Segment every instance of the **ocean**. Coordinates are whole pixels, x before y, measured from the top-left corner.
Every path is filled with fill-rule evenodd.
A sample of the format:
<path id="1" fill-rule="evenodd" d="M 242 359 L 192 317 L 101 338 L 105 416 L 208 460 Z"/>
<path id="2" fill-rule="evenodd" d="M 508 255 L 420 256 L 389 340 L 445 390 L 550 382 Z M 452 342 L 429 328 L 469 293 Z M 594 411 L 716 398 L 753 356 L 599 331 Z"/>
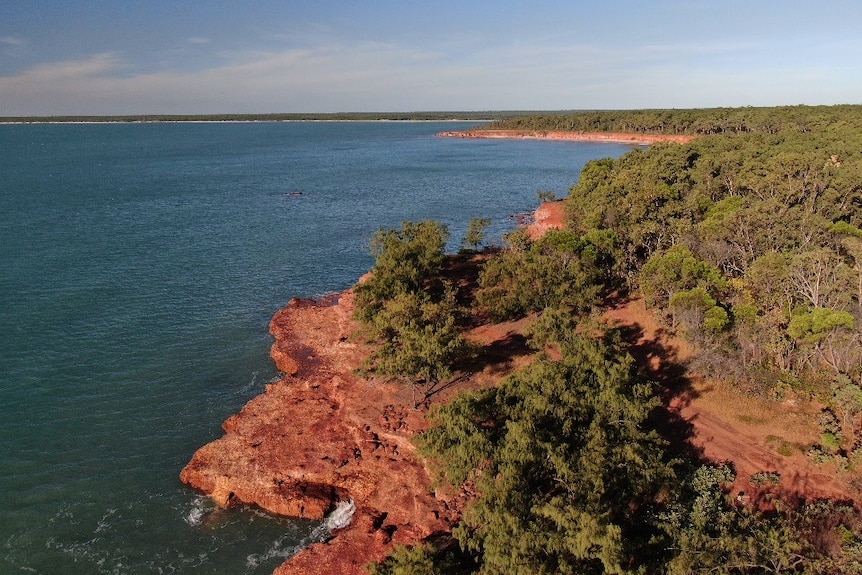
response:
<path id="1" fill-rule="evenodd" d="M 325 535 L 326 525 L 269 516 L 255 509 L 215 510 L 209 501 L 179 483 L 178 475 L 197 447 L 221 436 L 220 424 L 279 375 L 269 357 L 268 321 L 292 297 L 319 296 L 348 288 L 373 264 L 367 244 L 375 229 L 397 227 L 404 220 L 436 219 L 450 226 L 450 251 L 457 251 L 471 217 L 491 217 L 488 239 L 495 244 L 515 224 L 515 216 L 537 208 L 537 191 L 553 191 L 563 198 L 589 159 L 620 156 L 632 147 L 616 144 L 438 138 L 436 132 L 469 128 L 469 123 L 397 122 L 312 122 L 304 123 L 220 123 L 0 125 L 0 503 L 0 573 L 85 574 L 269 574 L 287 555 Z"/>

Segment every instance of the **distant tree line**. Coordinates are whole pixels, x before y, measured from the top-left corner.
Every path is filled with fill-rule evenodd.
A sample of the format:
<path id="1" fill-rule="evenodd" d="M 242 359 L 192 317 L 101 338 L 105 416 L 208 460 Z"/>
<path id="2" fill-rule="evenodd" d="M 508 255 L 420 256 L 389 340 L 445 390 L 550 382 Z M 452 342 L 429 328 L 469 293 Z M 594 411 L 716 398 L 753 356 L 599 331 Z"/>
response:
<path id="1" fill-rule="evenodd" d="M 268 122 L 291 121 L 446 121 L 450 120 L 487 121 L 530 114 L 530 112 L 480 111 L 430 111 L 428 112 L 352 112 L 330 113 L 275 113 L 253 114 L 158 114 L 136 115 L 93 115 L 0 117 L 0 122 L 13 123 L 136 123 L 161 122 Z"/>
<path id="2" fill-rule="evenodd" d="M 586 111 L 520 116 L 497 120 L 479 129 L 509 129 L 592 132 L 624 132 L 654 134 L 688 134 L 692 135 L 729 134 L 799 132 L 803 133 L 828 131 L 839 127 L 843 129 L 862 126 L 862 106 L 858 105 L 812 106 L 752 107 L 700 109 L 661 109 L 606 111 Z"/>

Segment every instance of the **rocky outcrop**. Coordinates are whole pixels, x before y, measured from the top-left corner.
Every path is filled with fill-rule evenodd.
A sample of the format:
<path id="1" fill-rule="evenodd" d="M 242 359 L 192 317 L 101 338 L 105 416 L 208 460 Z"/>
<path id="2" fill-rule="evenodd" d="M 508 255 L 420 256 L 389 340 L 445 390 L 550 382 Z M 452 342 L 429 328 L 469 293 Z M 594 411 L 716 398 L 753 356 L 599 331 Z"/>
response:
<path id="1" fill-rule="evenodd" d="M 394 542 L 410 543 L 449 529 L 456 514 L 451 503 L 435 496 L 426 470 L 410 438 L 424 427 L 424 413 L 414 409 L 410 387 L 368 381 L 354 374 L 367 351 L 348 337 L 354 331 L 352 293 L 348 292 L 322 301 L 293 300 L 271 320 L 270 330 L 276 340 L 271 354 L 285 375 L 223 424 L 225 436 L 199 449 L 181 473 L 181 481 L 211 496 L 220 505 L 250 504 L 279 515 L 321 519 L 341 501 L 351 499 L 357 507 L 351 524 L 326 543 L 311 545 L 276 570 L 276 574 L 361 574 L 367 563 L 385 558 Z"/>
<path id="2" fill-rule="evenodd" d="M 568 201 L 564 199 L 550 202 L 543 202 L 533 214 L 533 221 L 526 228 L 527 233 L 530 238 L 535 241 L 545 235 L 549 230 L 556 229 L 562 229 L 565 225 L 565 206 Z"/>

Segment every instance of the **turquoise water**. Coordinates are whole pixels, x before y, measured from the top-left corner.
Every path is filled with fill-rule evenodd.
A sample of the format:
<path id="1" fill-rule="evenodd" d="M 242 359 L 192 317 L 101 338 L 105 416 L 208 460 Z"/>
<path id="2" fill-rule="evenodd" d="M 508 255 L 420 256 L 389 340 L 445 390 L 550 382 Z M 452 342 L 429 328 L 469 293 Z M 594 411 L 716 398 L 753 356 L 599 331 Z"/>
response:
<path id="1" fill-rule="evenodd" d="M 251 509 L 212 512 L 210 503 L 179 483 L 178 474 L 197 447 L 221 435 L 220 423 L 277 376 L 269 356 L 268 320 L 292 297 L 321 295 L 349 287 L 371 264 L 366 242 L 375 229 L 430 217 L 450 225 L 455 250 L 471 216 L 492 217 L 491 239 L 511 228 L 511 215 L 535 209 L 539 189 L 565 194 L 588 159 L 621 155 L 630 147 L 605 144 L 437 139 L 436 132 L 467 126 L 453 123 L 257 123 L 247 124 L 0 125 L 0 539 L 0 573 L 128 574 L 171 573 L 217 574 L 268 573 L 299 544 L 315 536 L 313 523 L 274 518 Z"/>

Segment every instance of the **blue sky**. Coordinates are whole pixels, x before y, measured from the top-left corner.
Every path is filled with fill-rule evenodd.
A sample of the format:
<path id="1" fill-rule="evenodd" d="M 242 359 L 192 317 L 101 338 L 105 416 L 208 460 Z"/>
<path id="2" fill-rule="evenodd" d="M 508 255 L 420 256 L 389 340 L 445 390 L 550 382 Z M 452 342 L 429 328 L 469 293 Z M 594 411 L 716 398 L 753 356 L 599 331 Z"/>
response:
<path id="1" fill-rule="evenodd" d="M 616 109 L 862 103 L 862 3 L 857 0 L 692 0 L 448 1 L 423 2 L 376 0 L 259 1 L 3 0 L 0 4 L 0 115 L 325 112 L 371 111 Z"/>

